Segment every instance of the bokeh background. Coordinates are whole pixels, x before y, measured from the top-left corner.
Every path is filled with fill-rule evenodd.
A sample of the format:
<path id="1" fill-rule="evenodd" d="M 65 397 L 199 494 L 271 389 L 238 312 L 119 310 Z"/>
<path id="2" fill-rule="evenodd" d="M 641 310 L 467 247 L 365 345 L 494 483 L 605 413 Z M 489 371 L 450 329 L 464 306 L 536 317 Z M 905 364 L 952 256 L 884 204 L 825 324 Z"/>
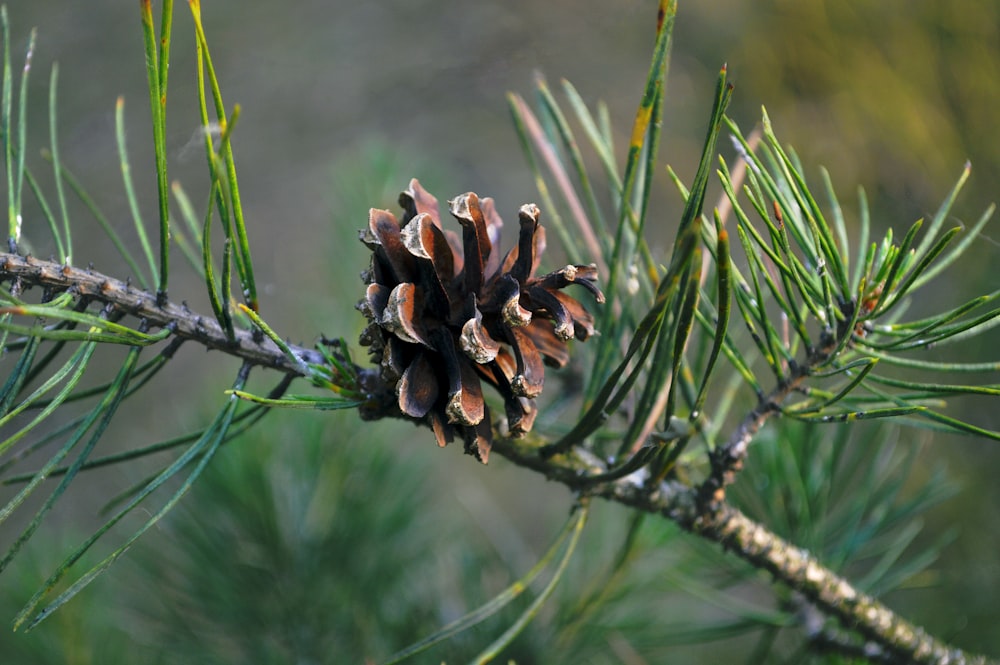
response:
<path id="1" fill-rule="evenodd" d="M 606 101 L 623 145 L 648 67 L 656 6 L 649 0 L 456 3 L 418 0 L 352 1 L 276 3 L 204 2 L 203 16 L 226 103 L 243 105 L 234 143 L 265 317 L 283 333 L 307 345 L 322 333 L 354 339 L 362 319 L 353 309 L 366 256 L 355 239 L 369 206 L 390 207 L 410 176 L 416 176 L 442 199 L 470 189 L 494 197 L 507 215 L 536 196 L 507 113 L 506 92 L 530 93 L 535 75 L 570 79 L 588 102 Z M 566 513 L 567 493 L 498 462 L 483 470 L 455 450 L 437 451 L 421 431 L 395 425 L 358 426 L 353 417 L 278 414 L 259 441 L 228 452 L 204 497 L 192 496 L 167 524 L 81 599 L 29 637 L 0 633 L 3 662 L 129 662 L 171 660 L 170 647 L 195 649 L 208 662 L 276 662 L 325 631 L 332 642 L 304 662 L 336 662 L 331 651 L 381 657 L 439 625 L 447 612 L 419 608 L 429 596 L 461 606 L 465 586 L 499 588 L 495 578 L 529 567 Z M 737 87 L 730 115 L 747 131 L 766 106 L 779 136 L 795 147 L 815 179 L 825 164 L 846 207 L 863 184 L 879 227 L 901 229 L 933 212 L 969 159 L 973 176 L 953 212 L 957 223 L 970 223 L 999 195 L 1000 153 L 995 126 L 1000 100 L 1000 2 L 711 0 L 681 2 L 668 85 L 662 158 L 687 179 L 694 172 L 717 70 L 725 62 Z M 78 174 L 123 235 L 131 228 L 113 138 L 115 98 L 125 97 L 129 149 L 148 218 L 156 212 L 138 3 L 39 0 L 9 4 L 14 60 L 20 63 L 32 26 L 40 29 L 31 82 L 29 146 L 47 146 L 48 77 L 58 61 L 61 159 Z M 929 472 L 944 465 L 964 490 L 928 516 L 927 533 L 959 529 L 938 565 L 934 583 L 900 600 L 906 614 L 965 647 L 1000 654 L 995 618 L 1000 609 L 1000 490 L 994 480 L 1000 454 L 991 442 L 940 436 L 920 460 Z M 232 372 L 228 360 L 189 351 L 158 390 L 156 407 L 117 422 L 108 446 L 123 446 L 198 425 Z M 168 140 L 171 174 L 200 202 L 206 177 L 194 91 L 193 31 L 185 3 L 177 3 L 169 91 Z M 63 512 L 37 540 L 28 561 L 0 583 L 0 605 L 13 611 L 47 569 L 92 523 L 99 487 Z M 987 228 L 986 237 L 931 295 L 936 299 L 997 289 L 1000 234 Z M 115 274 L 119 262 L 88 221 L 77 226 L 74 262 Z M 420 573 L 423 586 L 406 577 L 413 596 L 378 599 L 386 558 Z M 271 544 L 241 563 L 212 547 L 211 531 Z M 246 597 L 233 590 L 265 587 L 260 575 L 300 580 L 301 598 Z M 663 170 L 658 211 L 666 243 L 680 204 Z M 196 278 L 178 271 L 170 295 L 207 311 Z M 208 585 L 213 565 L 255 572 L 223 589 Z M 978 424 L 1000 429 L 995 400 L 966 405 Z M 957 350 L 970 358 L 997 359 L 995 334 L 990 346 Z M 242 634 L 276 644 L 241 653 Z M 366 472 L 388 474 L 382 486 L 358 485 Z M 125 482 L 142 477 L 139 471 L 115 470 L 108 477 Z M 504 571 L 469 570 L 493 556 Z M 355 590 L 338 587 L 344 571 L 359 581 Z M 242 503 L 262 519 L 239 523 Z M 351 448 L 347 457 L 326 458 L 328 447 Z M 354 515 L 345 531 L 334 529 L 346 510 Z M 249 608 L 255 603 L 282 613 L 280 617 Z M 357 558 L 338 559 L 347 542 Z M 470 576 L 467 586 L 456 582 L 456 569 Z M 399 551 L 398 542 L 409 542 L 420 551 Z M 392 517 L 399 505 L 414 513 Z"/>

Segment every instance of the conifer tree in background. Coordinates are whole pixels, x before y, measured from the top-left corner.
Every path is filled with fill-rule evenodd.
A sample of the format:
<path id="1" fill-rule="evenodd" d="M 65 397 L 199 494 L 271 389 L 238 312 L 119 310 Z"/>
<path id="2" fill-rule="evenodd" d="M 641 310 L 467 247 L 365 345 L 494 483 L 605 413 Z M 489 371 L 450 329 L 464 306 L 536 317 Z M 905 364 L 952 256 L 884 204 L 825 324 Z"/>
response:
<path id="1" fill-rule="evenodd" d="M 199 109 L 204 132 L 209 197 L 202 211 L 168 177 L 165 139 L 173 2 L 164 0 L 158 28 L 149 0 L 140 3 L 152 120 L 158 221 L 153 234 L 139 215 L 119 100 L 116 126 L 125 184 L 141 253 L 134 257 L 60 157 L 54 137 L 48 155 L 56 187 L 45 192 L 28 162 L 26 99 L 33 40 L 22 69 L 11 54 L 7 12 L 3 11 L 4 66 L 0 117 L 8 208 L 8 244 L 0 259 L 0 472 L 11 493 L 0 513 L 6 537 L 0 572 L 38 547 L 40 525 L 70 488 L 108 464 L 139 465 L 149 476 L 106 497 L 105 521 L 19 598 L 13 628 L 45 633 L 74 597 L 156 526 L 173 536 L 167 559 L 138 554 L 138 586 L 150 585 L 147 634 L 170 632 L 176 663 L 200 655 L 212 661 L 361 660 L 398 663 L 430 649 L 436 660 L 659 661 L 684 643 L 743 638 L 751 660 L 986 663 L 915 625 L 880 598 L 928 570 L 944 542 L 916 545 L 921 514 L 955 490 L 940 476 L 909 489 L 917 431 L 958 431 L 988 446 L 1000 433 L 956 415 L 952 402 L 967 395 L 995 399 L 1000 387 L 985 381 L 1000 363 L 947 361 L 926 353 L 978 339 L 1000 322 L 999 290 L 914 317 L 908 306 L 974 243 L 993 213 L 992 205 L 968 229 L 947 224 L 970 170 L 967 165 L 934 217 L 874 239 L 865 196 L 859 196 L 859 231 L 854 235 L 828 175 L 811 184 L 796 154 L 779 141 L 765 111 L 760 127 L 746 134 L 725 114 L 733 89 L 722 66 L 708 111 L 702 155 L 690 184 L 668 170 L 685 203 L 680 219 L 666 219 L 652 204 L 676 2 L 660 2 L 648 79 L 619 165 L 605 108 L 590 109 L 569 82 L 557 94 L 539 79 L 536 108 L 512 93 L 508 105 L 538 191 L 538 203 L 507 202 L 456 191 L 444 205 L 406 176 L 396 212 L 372 207 L 357 246 L 358 267 L 368 266 L 356 297 L 361 340 L 324 337 L 312 350 L 291 344 L 259 295 L 231 144 L 241 109 L 226 107 L 196 0 L 189 1 L 197 48 Z M 504 570 L 479 539 L 417 507 L 435 458 L 399 460 L 392 441 L 363 443 L 379 419 L 404 419 L 429 446 L 462 439 L 465 451 L 483 463 L 501 458 L 571 489 L 567 521 L 539 561 Z M 97 446 L 120 409 L 146 409 L 157 398 L 146 384 L 192 346 L 240 360 L 214 415 L 196 432 L 151 437 L 125 452 L 103 453 Z M 75 227 L 65 212 L 71 195 L 83 200 L 121 254 L 121 266 L 85 267 L 71 246 Z M 168 287 L 177 256 L 203 278 L 211 313 L 195 313 Z M 278 407 L 310 412 L 293 441 L 261 418 Z M 725 609 L 725 619 L 670 610 L 679 589 Z M 652 225 L 676 228 L 671 250 L 661 256 L 646 239 Z M 31 256 L 30 247 L 49 232 L 57 250 L 52 260 Z M 79 630 L 118 641 L 128 637 L 90 621 Z M 559 246 L 569 263 L 550 266 L 545 247 Z M 732 139 L 738 158 L 719 158 L 719 138 Z M 505 587 L 485 583 L 494 570 L 518 578 Z M 27 195 L 39 204 L 37 219 L 22 216 Z M 706 194 L 715 179 L 724 195 L 713 207 Z M 768 591 L 766 603 L 746 599 L 748 588 Z M 107 377 L 95 368 L 111 356 L 116 366 Z M 223 446 L 245 448 L 241 456 L 219 456 Z M 321 433 L 337 417 L 339 436 Z M 402 567 L 395 552 L 415 552 Z M 162 521 L 176 507 L 184 517 Z"/>

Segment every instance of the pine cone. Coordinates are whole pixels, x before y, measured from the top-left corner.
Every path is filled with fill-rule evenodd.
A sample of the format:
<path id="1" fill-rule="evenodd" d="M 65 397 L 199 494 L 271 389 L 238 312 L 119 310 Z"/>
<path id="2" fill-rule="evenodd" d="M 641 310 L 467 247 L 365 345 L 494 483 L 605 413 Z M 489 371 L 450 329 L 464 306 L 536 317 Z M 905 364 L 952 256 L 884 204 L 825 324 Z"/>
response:
<path id="1" fill-rule="evenodd" d="M 518 436 L 530 431 L 537 412 L 534 400 L 543 389 L 544 365 L 563 367 L 569 360 L 568 339 L 584 340 L 594 334 L 593 317 L 578 301 L 560 291 L 572 282 L 583 285 L 600 303 L 605 299 L 596 284 L 596 266 L 570 265 L 540 277 L 534 276 L 546 241 L 537 206 L 528 203 L 519 209 L 520 232 L 517 245 L 502 257 L 498 245 L 502 222 L 490 198 L 481 199 L 471 191 L 449 202 L 450 211 L 462 227 L 462 236 L 442 228 L 437 201 L 414 178 L 398 200 L 404 211 L 401 221 L 388 211 L 372 209 L 361 239 L 373 252 L 370 270 L 362 274 L 368 290 L 357 306 L 370 321 L 361 336 L 386 385 L 395 387 L 399 410 L 406 416 L 429 423 L 441 447 L 452 440 L 457 429 L 463 437 L 466 451 L 486 463 L 492 439 L 491 418 L 481 390 L 483 381 L 493 386 L 504 400 L 509 435 Z"/>

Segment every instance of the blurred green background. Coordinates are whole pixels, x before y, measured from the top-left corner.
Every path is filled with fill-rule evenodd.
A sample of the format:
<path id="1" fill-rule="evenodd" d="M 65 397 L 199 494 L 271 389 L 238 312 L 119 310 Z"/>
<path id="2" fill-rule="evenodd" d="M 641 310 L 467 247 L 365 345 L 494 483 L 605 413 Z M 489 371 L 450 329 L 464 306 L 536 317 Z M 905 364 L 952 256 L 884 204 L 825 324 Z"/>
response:
<path id="1" fill-rule="evenodd" d="M 281 413 L 256 440 L 226 451 L 211 482 L 88 593 L 30 636 L 0 634 L 3 662 L 292 662 L 331 662 L 330 650 L 378 658 L 433 629 L 504 585 L 507 576 L 530 567 L 564 518 L 569 494 L 499 461 L 481 469 L 457 450 L 437 451 L 423 432 L 395 424 L 358 427 L 353 415 L 312 417 Z M 647 69 L 656 6 L 650 0 L 455 3 L 413 0 L 357 2 L 205 3 L 204 20 L 226 103 L 244 107 L 234 142 L 264 316 L 283 333 L 307 345 L 321 333 L 355 339 L 362 319 L 354 310 L 366 257 L 355 237 L 369 206 L 390 207 L 411 175 L 443 199 L 470 189 L 496 198 L 502 215 L 537 197 L 509 121 L 504 95 L 509 89 L 529 96 L 535 72 L 572 81 L 587 101 L 606 100 L 623 145 Z M 737 87 L 730 115 L 748 131 L 765 104 L 780 138 L 795 146 L 814 179 L 825 164 L 847 209 L 858 184 L 866 188 L 877 226 L 901 229 L 934 211 L 969 158 L 973 176 L 956 208 L 957 222 L 968 223 L 997 198 L 1000 151 L 994 128 L 1000 93 L 1000 3 L 884 0 L 860 2 L 709 0 L 681 2 L 669 79 L 662 158 L 687 179 L 694 173 L 717 69 L 726 61 Z M 149 219 L 155 211 L 154 181 L 141 170 L 152 161 L 137 3 L 40 0 L 9 5 L 15 63 L 21 61 L 31 26 L 40 28 L 32 82 L 30 146 L 47 146 L 47 78 L 53 62 L 58 60 L 61 154 L 124 234 L 130 229 L 113 136 L 115 97 L 125 95 L 129 148 Z M 1000 454 L 990 442 L 941 436 L 924 450 L 927 473 L 945 464 L 964 491 L 928 516 L 928 533 L 960 528 L 939 566 L 937 582 L 898 599 L 897 606 L 937 635 L 973 649 L 1000 654 L 995 618 L 1000 609 L 1000 490 L 994 480 Z M 121 446 L 196 427 L 232 372 L 229 360 L 208 356 L 224 370 L 207 372 L 204 354 L 187 350 L 171 374 L 174 383 L 159 382 L 156 408 L 117 423 L 106 445 Z M 193 38 L 186 3 L 177 3 L 167 132 L 171 175 L 202 201 L 205 177 L 194 94 Z M 54 521 L 0 586 L 0 609 L 9 617 L 69 545 L 87 533 L 98 491 Z M 1000 234 L 988 227 L 982 243 L 935 288 L 935 299 L 996 289 Z M 118 261 L 83 221 L 77 228 L 74 262 L 115 274 Z M 177 271 L 170 295 L 207 312 L 196 278 Z M 666 243 L 680 204 L 663 170 L 659 207 Z M 260 587 L 261 576 L 285 579 L 295 592 L 281 599 L 235 593 Z M 198 542 L 212 528 L 228 535 L 247 561 Z M 995 399 L 967 405 L 982 426 L 1000 428 Z M 546 652 L 541 628 L 517 656 L 522 663 Z M 354 504 L 350 486 L 383 461 L 381 469 Z M 996 359 L 996 334 L 990 347 L 958 351 L 980 359 Z M 141 477 L 141 471 L 121 469 L 108 474 L 122 484 Z M 402 568 L 399 579 L 385 579 L 377 560 Z M 185 579 L 211 580 L 217 567 L 228 583 L 185 585 Z M 482 647 L 499 629 L 494 626 L 469 642 Z M 359 549 L 344 561 L 323 552 Z M 607 509 L 610 521 L 624 521 L 624 512 Z M 240 523 L 270 513 L 272 522 Z"/>

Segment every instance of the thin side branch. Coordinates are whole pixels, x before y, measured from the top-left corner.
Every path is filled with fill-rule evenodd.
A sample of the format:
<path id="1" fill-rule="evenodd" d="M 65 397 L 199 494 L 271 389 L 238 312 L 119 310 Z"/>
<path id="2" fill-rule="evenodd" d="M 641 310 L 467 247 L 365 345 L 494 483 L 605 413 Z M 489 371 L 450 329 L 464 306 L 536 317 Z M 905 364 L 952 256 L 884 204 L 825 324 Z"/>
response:
<path id="1" fill-rule="evenodd" d="M 749 452 L 750 443 L 769 418 L 781 412 L 781 403 L 802 386 L 814 367 L 826 361 L 838 346 L 840 341 L 830 336 L 819 349 L 811 350 L 804 364 L 794 367 L 791 375 L 767 395 L 761 396 L 756 407 L 748 414 L 725 443 L 710 453 L 711 472 L 697 491 L 701 512 L 713 512 L 725 501 L 725 489 L 735 481 Z M 842 334 L 851 334 L 849 329 Z"/>

